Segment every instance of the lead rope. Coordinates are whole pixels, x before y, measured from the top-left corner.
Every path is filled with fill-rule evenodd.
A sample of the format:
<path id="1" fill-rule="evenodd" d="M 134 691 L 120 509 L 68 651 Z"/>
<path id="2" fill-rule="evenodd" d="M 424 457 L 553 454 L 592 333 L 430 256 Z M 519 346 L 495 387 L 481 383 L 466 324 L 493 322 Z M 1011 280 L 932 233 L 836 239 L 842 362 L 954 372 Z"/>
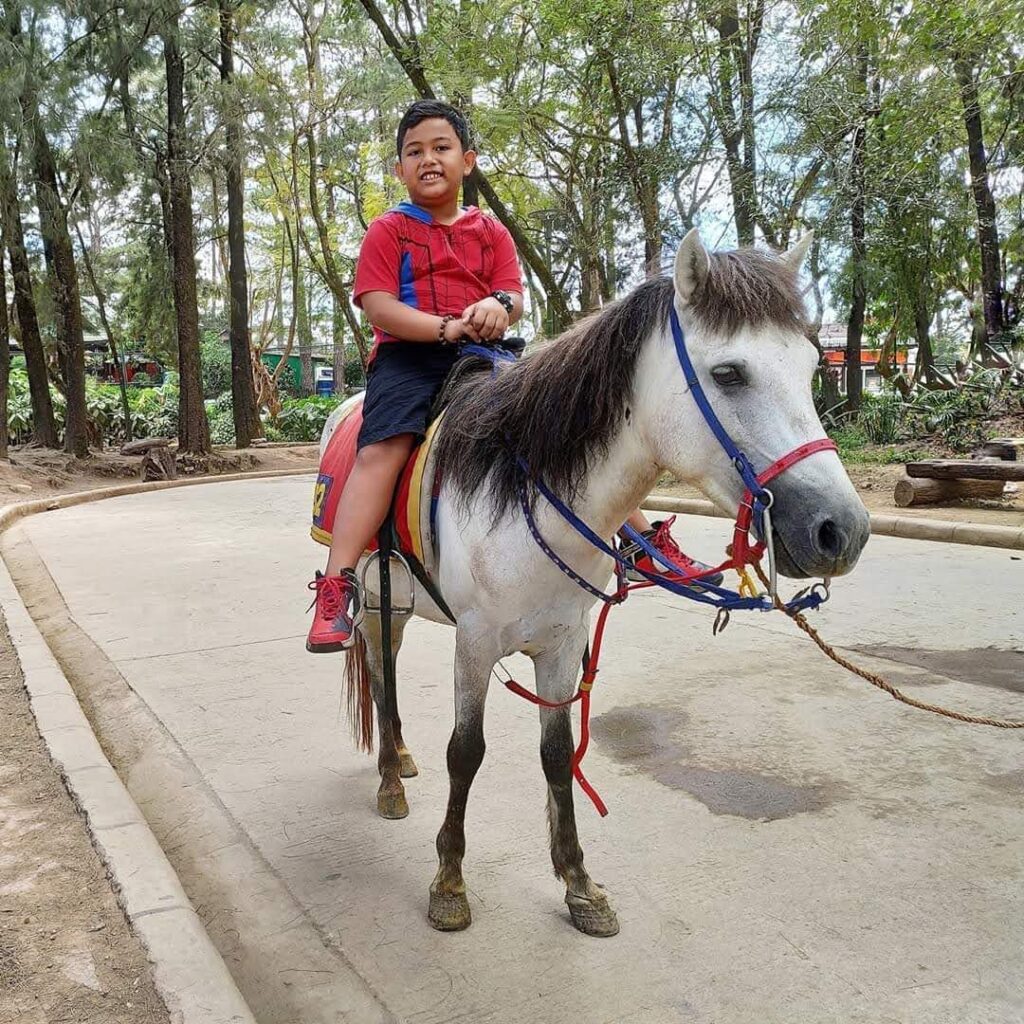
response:
<path id="1" fill-rule="evenodd" d="M 1024 729 L 1024 721 L 1019 721 L 969 715 L 910 697 L 879 675 L 857 666 L 841 655 L 824 640 L 801 612 L 787 610 L 778 597 L 774 606 L 788 616 L 818 647 L 828 657 L 837 664 L 885 692 L 898 701 L 912 707 L 968 724 L 983 725 L 1003 729 Z M 768 586 L 769 582 L 758 562 L 753 565 L 763 585 Z"/>

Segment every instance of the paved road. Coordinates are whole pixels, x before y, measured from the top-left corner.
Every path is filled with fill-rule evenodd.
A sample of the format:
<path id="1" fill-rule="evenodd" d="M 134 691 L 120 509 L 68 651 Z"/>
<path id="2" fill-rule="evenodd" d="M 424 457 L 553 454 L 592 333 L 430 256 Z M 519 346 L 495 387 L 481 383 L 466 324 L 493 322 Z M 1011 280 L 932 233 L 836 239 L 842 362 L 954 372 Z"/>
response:
<path id="1" fill-rule="evenodd" d="M 582 1021 L 612 1024 L 677 1022 L 1007 1022 L 1024 1020 L 1023 780 L 1022 734 L 961 726 L 903 708 L 830 664 L 780 616 L 735 617 L 725 635 L 713 640 L 707 612 L 660 595 L 640 594 L 614 614 L 595 702 L 595 743 L 586 768 L 612 810 L 602 821 L 578 795 L 581 836 L 590 870 L 611 892 L 623 929 L 615 940 L 593 940 L 573 932 L 548 863 L 535 711 L 498 687 L 491 691 L 487 728 L 488 753 L 470 801 L 466 871 L 475 923 L 466 933 L 439 935 L 426 924 L 426 891 L 436 865 L 433 844 L 446 797 L 444 750 L 451 722 L 451 630 L 414 620 L 399 665 L 405 734 L 422 772 L 407 784 L 412 814 L 399 823 L 374 816 L 375 764 L 352 750 L 339 712 L 340 660 L 304 653 L 306 581 L 322 557 L 305 532 L 311 480 L 296 478 L 223 484 L 116 499 L 33 518 L 25 528 L 78 621 L 162 722 L 311 922 L 397 1020 L 418 1024 Z M 923 699 L 1024 718 L 1024 562 L 1009 552 L 876 538 L 817 621 L 832 641 L 885 655 L 890 676 Z M 689 550 L 711 557 L 725 542 L 727 523 L 693 517 L 676 525 Z M 303 972 L 303 963 L 271 964 L 266 972 Z M 340 1019 L 327 1006 L 303 1024 Z M 527 662 L 513 666 L 528 683 Z"/>

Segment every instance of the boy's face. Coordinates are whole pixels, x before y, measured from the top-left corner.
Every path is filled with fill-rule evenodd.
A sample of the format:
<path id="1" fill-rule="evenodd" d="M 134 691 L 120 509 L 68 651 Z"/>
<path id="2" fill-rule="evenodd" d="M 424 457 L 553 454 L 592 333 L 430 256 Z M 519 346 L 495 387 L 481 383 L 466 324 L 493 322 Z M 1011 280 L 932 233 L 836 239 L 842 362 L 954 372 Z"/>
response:
<path id="1" fill-rule="evenodd" d="M 429 118 L 407 130 L 403 140 L 401 157 L 396 166 L 396 173 L 407 189 L 411 200 L 418 205 L 426 207 L 438 207 L 456 201 L 465 176 L 475 167 L 476 155 L 472 150 L 464 151 L 452 126 L 443 118 Z"/>

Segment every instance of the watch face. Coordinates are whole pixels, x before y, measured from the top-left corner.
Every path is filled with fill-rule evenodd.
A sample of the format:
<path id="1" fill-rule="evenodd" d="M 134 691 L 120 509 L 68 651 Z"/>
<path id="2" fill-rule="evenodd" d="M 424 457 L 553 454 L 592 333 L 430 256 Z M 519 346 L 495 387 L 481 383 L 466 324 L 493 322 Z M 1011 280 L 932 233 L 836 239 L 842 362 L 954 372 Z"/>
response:
<path id="1" fill-rule="evenodd" d="M 491 294 L 506 310 L 506 312 L 511 312 L 514 304 L 510 295 L 506 292 L 498 290 Z"/>

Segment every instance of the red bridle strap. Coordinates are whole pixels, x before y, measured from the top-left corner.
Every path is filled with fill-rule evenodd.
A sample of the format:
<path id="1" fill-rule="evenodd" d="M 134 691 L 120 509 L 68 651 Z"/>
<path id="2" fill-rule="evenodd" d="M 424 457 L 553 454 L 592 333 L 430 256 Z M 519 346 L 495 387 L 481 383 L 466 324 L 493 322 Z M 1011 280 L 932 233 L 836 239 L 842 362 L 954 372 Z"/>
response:
<path id="1" fill-rule="evenodd" d="M 741 567 L 749 562 L 757 560 L 763 552 L 763 542 L 751 547 L 749 539 L 749 534 L 753 513 L 753 495 L 748 488 L 744 493 L 737 516 L 732 547 L 732 561 L 736 567 Z M 836 444 L 831 438 L 822 438 L 798 446 L 771 464 L 757 476 L 757 482 L 763 486 L 797 463 L 814 454 L 824 451 L 839 451 Z"/>

